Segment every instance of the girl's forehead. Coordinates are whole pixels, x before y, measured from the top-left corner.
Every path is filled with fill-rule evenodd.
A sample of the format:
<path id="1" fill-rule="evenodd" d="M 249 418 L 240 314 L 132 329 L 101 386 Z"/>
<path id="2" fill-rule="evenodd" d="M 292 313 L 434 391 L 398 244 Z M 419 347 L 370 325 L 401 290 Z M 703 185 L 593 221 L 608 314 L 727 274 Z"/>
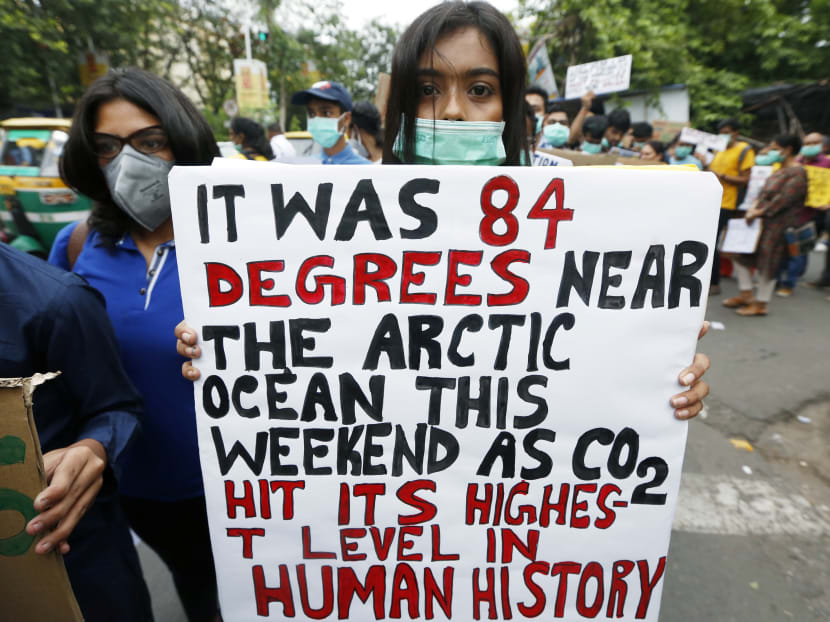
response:
<path id="1" fill-rule="evenodd" d="M 444 35 L 437 40 L 433 48 L 424 52 L 419 60 L 419 68 L 434 68 L 440 71 L 463 73 L 470 69 L 477 68 L 486 68 L 499 72 L 498 59 L 487 38 L 479 29 L 472 27 L 466 27 Z"/>

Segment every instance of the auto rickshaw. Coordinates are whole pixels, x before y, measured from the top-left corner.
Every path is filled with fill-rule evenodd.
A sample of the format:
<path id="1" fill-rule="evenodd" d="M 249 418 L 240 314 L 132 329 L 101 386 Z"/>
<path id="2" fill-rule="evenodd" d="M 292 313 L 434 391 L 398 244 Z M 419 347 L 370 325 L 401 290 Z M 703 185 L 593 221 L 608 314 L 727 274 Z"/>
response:
<path id="1" fill-rule="evenodd" d="M 0 228 L 12 246 L 37 255 L 46 256 L 58 232 L 69 223 L 86 219 L 91 208 L 90 199 L 67 188 L 60 178 L 58 164 L 64 145 L 68 138 L 70 120 L 57 118 L 17 118 L 0 121 L 0 197 L 3 201 L 3 207 L 0 211 Z"/>

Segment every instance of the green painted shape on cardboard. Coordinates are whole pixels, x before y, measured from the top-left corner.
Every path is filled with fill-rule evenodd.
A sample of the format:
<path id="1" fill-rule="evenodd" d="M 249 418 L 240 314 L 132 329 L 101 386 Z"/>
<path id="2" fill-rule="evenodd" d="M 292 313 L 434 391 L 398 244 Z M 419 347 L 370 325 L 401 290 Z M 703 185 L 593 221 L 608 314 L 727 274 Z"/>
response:
<path id="1" fill-rule="evenodd" d="M 25 442 L 17 436 L 5 436 L 0 439 L 0 466 L 10 465 L 25 462 Z"/>
<path id="2" fill-rule="evenodd" d="M 26 525 L 38 514 L 33 505 L 33 500 L 25 494 L 9 489 L 0 489 L 0 511 L 9 510 L 19 512 L 23 517 Z M 35 537 L 25 532 L 25 527 L 18 533 L 7 538 L 0 539 L 0 556 L 19 556 L 25 554 L 29 549 Z"/>

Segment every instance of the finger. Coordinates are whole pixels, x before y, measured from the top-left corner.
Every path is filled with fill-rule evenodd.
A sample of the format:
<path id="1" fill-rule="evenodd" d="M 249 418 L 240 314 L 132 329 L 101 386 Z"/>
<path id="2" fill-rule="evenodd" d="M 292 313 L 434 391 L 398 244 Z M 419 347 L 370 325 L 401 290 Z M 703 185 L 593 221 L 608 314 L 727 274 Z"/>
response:
<path id="1" fill-rule="evenodd" d="M 85 490 L 71 507 L 55 530 L 43 537 L 34 550 L 41 554 L 46 553 L 65 542 L 94 499 L 101 487 L 103 482 L 101 477 Z"/>
<path id="2" fill-rule="evenodd" d="M 710 360 L 708 356 L 702 353 L 697 353 L 694 358 L 692 365 L 681 372 L 679 376 L 679 381 L 681 385 L 687 386 L 691 386 L 695 381 L 699 380 L 710 367 Z"/>
<path id="3" fill-rule="evenodd" d="M 675 417 L 680 420 L 687 420 L 691 419 L 695 417 L 702 411 L 704 406 L 702 401 L 697 403 L 698 404 L 693 405 L 688 408 L 675 411 Z"/>
<path id="4" fill-rule="evenodd" d="M 44 471 L 47 482 L 51 482 L 54 473 L 60 464 L 66 452 L 66 447 L 48 452 L 43 455 Z"/>
<path id="5" fill-rule="evenodd" d="M 84 493 L 91 488 L 100 489 L 103 481 L 103 462 L 93 456 L 75 480 L 64 498 L 50 508 L 32 519 L 27 527 L 27 532 L 33 535 L 53 527 L 63 520 Z"/>
<path id="6" fill-rule="evenodd" d="M 183 377 L 189 380 L 196 380 L 200 378 L 200 373 L 199 369 L 193 366 L 191 361 L 187 360 L 182 366 L 182 373 Z"/>
<path id="7" fill-rule="evenodd" d="M 698 336 L 698 340 L 702 339 L 709 331 L 710 327 L 710 322 L 707 320 L 705 320 L 700 331 Z"/>
<path id="8" fill-rule="evenodd" d="M 34 508 L 40 512 L 56 505 L 67 495 L 72 485 L 85 466 L 91 455 L 88 451 L 82 450 L 66 449 L 62 454 L 61 460 L 53 469 L 52 477 L 47 476 L 48 486 L 35 498 Z"/>
<path id="9" fill-rule="evenodd" d="M 65 541 L 60 543 L 59 542 L 58 549 L 62 555 L 64 555 L 68 554 L 71 549 L 70 544 L 69 546 L 68 542 Z"/>
<path id="10" fill-rule="evenodd" d="M 180 340 L 177 340 L 176 347 L 178 353 L 183 356 L 190 358 L 199 358 L 201 355 L 201 349 L 199 345 L 191 346 Z"/>
<path id="11" fill-rule="evenodd" d="M 175 328 L 174 333 L 177 338 L 178 339 L 189 345 L 196 345 L 197 340 L 195 331 L 189 327 L 183 319 Z"/>
<path id="12" fill-rule="evenodd" d="M 678 409 L 688 408 L 689 406 L 696 405 L 708 396 L 710 389 L 708 383 L 702 380 L 697 382 L 687 391 L 676 395 L 671 398 L 671 405 Z"/>

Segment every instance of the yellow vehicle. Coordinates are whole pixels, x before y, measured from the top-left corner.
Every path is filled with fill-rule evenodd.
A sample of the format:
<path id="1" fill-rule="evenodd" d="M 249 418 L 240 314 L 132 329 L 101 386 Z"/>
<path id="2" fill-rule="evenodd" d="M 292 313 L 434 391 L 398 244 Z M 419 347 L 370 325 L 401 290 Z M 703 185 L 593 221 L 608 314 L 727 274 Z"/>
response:
<path id="1" fill-rule="evenodd" d="M 11 245 L 38 255 L 46 255 L 60 229 L 69 223 L 87 218 L 91 207 L 90 200 L 66 187 L 60 178 L 58 164 L 71 124 L 70 120 L 57 118 L 18 118 L 0 121 L 0 198 L 4 202 L 0 213 L 0 227 L 11 241 Z"/>

